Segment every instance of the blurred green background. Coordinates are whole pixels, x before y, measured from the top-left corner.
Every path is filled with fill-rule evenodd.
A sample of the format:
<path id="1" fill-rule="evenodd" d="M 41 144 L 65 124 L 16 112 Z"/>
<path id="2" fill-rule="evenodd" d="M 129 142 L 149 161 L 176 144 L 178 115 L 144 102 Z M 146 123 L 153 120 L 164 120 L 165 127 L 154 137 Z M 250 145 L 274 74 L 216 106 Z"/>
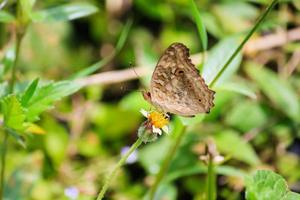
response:
<path id="1" fill-rule="evenodd" d="M 149 73 L 137 73 L 134 79 L 111 84 L 89 84 L 73 95 L 57 103 L 55 109 L 43 114 L 38 124 L 44 130 L 45 134 L 26 135 L 26 150 L 11 139 L 7 163 L 7 183 L 4 195 L 9 199 L 31 199 L 35 200 L 60 199 L 94 199 L 107 174 L 120 158 L 120 153 L 135 141 L 138 127 L 145 120 L 138 110 L 142 108 L 149 109 L 150 105 L 143 100 L 140 90 L 148 87 L 152 72 L 160 55 L 173 42 L 181 42 L 188 46 L 195 61 L 198 65 L 201 49 L 197 28 L 194 22 L 188 0 L 147 1 L 143 0 L 114 0 L 100 1 L 87 1 L 98 8 L 98 12 L 89 16 L 71 21 L 58 21 L 38 22 L 29 26 L 21 47 L 21 55 L 17 75 L 18 79 L 27 82 L 38 77 L 44 80 L 60 80 L 65 79 L 112 54 L 116 49 L 116 45 L 122 31 L 129 19 L 133 22 L 124 46 L 112 60 L 102 67 L 96 73 L 128 69 L 138 66 L 147 69 Z M 300 192 L 300 62 L 300 0 L 286 0 L 277 5 L 250 41 L 216 85 L 215 106 L 202 123 L 196 120 L 188 126 L 186 135 L 167 174 L 165 183 L 160 187 L 161 199 L 202 200 L 205 190 L 205 166 L 199 158 L 205 137 L 213 137 L 222 156 L 231 156 L 228 161 L 218 169 L 218 198 L 231 200 L 244 199 L 244 185 L 243 176 L 257 169 L 271 169 L 282 175 L 287 181 L 293 191 Z M 206 81 L 211 81 L 210 75 L 205 69 L 221 66 L 235 49 L 240 40 L 250 29 L 270 1 L 266 0 L 195 0 L 208 33 L 208 50 L 203 73 Z M 109 190 L 107 199 L 126 200 L 142 199 L 148 189 L 173 138 L 172 133 L 161 137 L 156 141 L 142 146 L 121 170 L 113 181 Z M 4 56 L 12 45 L 12 25 L 0 23 L 0 59 Z M 64 0 L 37 0 L 34 10 L 49 8 L 71 2 Z M 15 4 L 9 1 L 3 9 L 12 12 Z M 179 123 L 175 116 L 170 126 L 171 130 Z"/>

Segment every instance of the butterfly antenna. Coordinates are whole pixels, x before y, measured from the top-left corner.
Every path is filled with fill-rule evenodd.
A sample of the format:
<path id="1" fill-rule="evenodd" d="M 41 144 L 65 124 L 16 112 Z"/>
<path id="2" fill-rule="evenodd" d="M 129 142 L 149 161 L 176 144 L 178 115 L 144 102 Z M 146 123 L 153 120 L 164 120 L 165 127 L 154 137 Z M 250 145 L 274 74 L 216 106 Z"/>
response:
<path id="1" fill-rule="evenodd" d="M 136 75 L 138 79 L 139 77 L 140 79 L 141 75 L 140 77 L 134 68 L 131 62 L 129 64 L 132 69 Z M 142 84 L 142 90 L 138 89 L 137 91 L 141 92 L 145 92 L 148 90 L 145 88 L 144 87 Z"/>
<path id="2" fill-rule="evenodd" d="M 140 77 L 136 71 L 135 70 L 131 62 L 129 63 L 130 69 L 131 67 L 138 79 Z"/>

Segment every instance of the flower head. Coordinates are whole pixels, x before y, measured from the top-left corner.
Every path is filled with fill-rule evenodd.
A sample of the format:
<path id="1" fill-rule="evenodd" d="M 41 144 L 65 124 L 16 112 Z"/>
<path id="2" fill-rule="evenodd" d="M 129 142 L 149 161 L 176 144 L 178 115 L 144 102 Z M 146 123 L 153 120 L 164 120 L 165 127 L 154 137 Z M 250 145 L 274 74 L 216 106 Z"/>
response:
<path id="1" fill-rule="evenodd" d="M 168 126 L 167 126 L 169 122 L 170 117 L 167 114 L 156 111 L 150 111 L 148 112 L 142 109 L 141 108 L 141 113 L 147 118 L 149 122 L 152 126 L 152 129 L 154 133 L 158 133 L 160 135 L 162 134 L 162 130 L 167 133 L 169 132 L 168 130 Z"/>
<path id="2" fill-rule="evenodd" d="M 156 111 L 149 111 L 149 112 L 142 109 L 141 112 L 147 119 L 140 127 L 139 131 L 139 135 L 140 137 L 144 137 L 144 142 L 147 142 L 155 140 L 157 138 L 157 134 L 161 136 L 162 132 L 168 133 L 169 131 L 168 129 L 169 117 L 167 114 Z"/>

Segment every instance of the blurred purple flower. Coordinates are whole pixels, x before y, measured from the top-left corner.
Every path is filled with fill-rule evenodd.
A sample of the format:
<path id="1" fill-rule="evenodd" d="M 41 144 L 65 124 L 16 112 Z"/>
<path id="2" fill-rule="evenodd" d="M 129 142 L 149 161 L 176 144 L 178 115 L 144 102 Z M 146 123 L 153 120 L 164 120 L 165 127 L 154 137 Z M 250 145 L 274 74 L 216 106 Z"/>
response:
<path id="1" fill-rule="evenodd" d="M 126 161 L 127 164 L 131 164 L 136 162 L 137 160 L 137 151 L 135 151 L 137 150 L 133 151 Z M 130 148 L 131 147 L 126 146 L 122 148 L 121 150 L 121 154 L 123 157 Z"/>
<path id="2" fill-rule="evenodd" d="M 66 195 L 69 199 L 73 200 L 77 199 L 79 195 L 79 191 L 76 187 L 72 186 L 71 186 L 67 188 L 66 187 L 64 191 L 65 197 Z"/>

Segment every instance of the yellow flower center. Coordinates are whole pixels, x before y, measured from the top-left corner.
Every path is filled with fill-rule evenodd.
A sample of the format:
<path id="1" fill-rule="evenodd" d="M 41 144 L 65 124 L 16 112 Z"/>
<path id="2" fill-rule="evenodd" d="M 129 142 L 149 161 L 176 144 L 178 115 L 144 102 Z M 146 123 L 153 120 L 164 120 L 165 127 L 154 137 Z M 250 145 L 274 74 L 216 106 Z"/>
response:
<path id="1" fill-rule="evenodd" d="M 155 111 L 153 111 L 149 113 L 149 117 L 148 118 L 151 122 L 156 128 L 161 128 L 165 126 L 169 123 L 169 118 L 166 114 Z"/>

